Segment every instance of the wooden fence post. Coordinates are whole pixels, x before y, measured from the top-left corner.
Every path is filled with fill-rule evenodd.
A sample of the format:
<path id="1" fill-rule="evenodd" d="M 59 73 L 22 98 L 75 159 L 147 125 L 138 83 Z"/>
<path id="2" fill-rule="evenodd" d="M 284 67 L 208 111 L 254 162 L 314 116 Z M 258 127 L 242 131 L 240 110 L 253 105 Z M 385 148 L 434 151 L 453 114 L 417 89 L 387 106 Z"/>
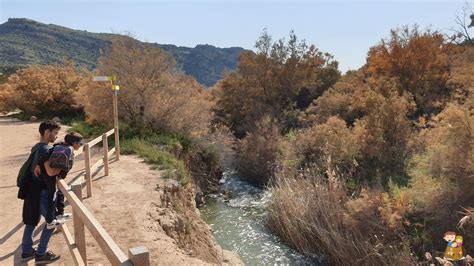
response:
<path id="1" fill-rule="evenodd" d="M 114 132 L 115 146 L 115 150 L 116 160 L 118 161 L 120 158 L 120 151 L 119 134 L 119 130 L 117 126 L 115 129 L 114 127 Z"/>
<path id="2" fill-rule="evenodd" d="M 85 237 L 85 233 L 84 224 L 80 219 L 76 211 L 75 212 L 73 207 L 73 218 L 74 232 L 74 236 L 75 242 L 81 255 L 82 259 L 86 264 L 87 262 L 86 248 Z M 81 184 L 77 184 L 71 186 L 72 191 L 75 193 L 78 198 L 82 201 L 82 186 Z"/>
<path id="3" fill-rule="evenodd" d="M 149 252 L 147 248 L 143 246 L 139 246 L 141 247 L 130 248 L 128 251 L 129 258 L 133 265 L 148 266 L 150 265 Z"/>
<path id="4" fill-rule="evenodd" d="M 105 132 L 102 136 L 103 148 L 103 155 L 104 171 L 104 175 L 107 176 L 109 175 L 109 165 L 108 150 L 108 146 L 107 135 Z"/>
<path id="5" fill-rule="evenodd" d="M 120 158 L 120 152 L 119 135 L 119 131 L 118 112 L 118 104 L 117 95 L 118 91 L 114 91 L 113 96 L 113 106 L 114 126 L 114 130 L 115 146 L 116 160 L 118 161 Z M 113 86 L 113 81 L 112 84 Z"/>
<path id="6" fill-rule="evenodd" d="M 87 192 L 87 196 L 89 199 L 92 195 L 92 180 L 90 164 L 90 150 L 89 145 L 87 142 L 84 146 L 84 154 L 85 166 L 85 170 L 86 174 L 85 175 Z"/>

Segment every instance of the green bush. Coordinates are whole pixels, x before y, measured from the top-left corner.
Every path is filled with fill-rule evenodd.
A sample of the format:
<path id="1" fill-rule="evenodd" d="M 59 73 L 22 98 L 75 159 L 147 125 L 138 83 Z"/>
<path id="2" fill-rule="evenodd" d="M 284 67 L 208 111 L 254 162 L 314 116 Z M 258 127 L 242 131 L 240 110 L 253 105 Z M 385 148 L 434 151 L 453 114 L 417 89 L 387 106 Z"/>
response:
<path id="1" fill-rule="evenodd" d="M 121 150 L 123 154 L 136 154 L 143 158 L 144 158 L 145 162 L 154 165 L 156 169 L 165 170 L 166 171 L 162 178 L 170 178 L 178 180 L 183 186 L 189 183 L 191 179 L 190 175 L 183 161 L 177 159 L 174 155 L 167 151 L 161 149 L 148 140 L 141 138 L 136 137 L 134 138 L 122 141 L 121 146 Z"/>
<path id="2" fill-rule="evenodd" d="M 95 136 L 99 136 L 106 132 L 110 129 L 105 125 L 92 125 L 87 123 L 83 121 L 73 121 L 75 122 L 71 122 L 71 127 L 69 130 L 70 132 L 73 131 L 80 133 L 84 138 L 94 137 Z"/>

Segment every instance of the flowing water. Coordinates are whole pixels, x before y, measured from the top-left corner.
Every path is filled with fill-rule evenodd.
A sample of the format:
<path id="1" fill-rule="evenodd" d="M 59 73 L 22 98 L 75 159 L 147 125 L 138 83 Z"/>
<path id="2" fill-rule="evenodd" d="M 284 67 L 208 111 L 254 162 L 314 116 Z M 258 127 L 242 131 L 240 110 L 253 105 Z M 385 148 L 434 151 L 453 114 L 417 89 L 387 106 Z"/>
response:
<path id="1" fill-rule="evenodd" d="M 272 196 L 268 190 L 262 189 L 240 179 L 230 173 L 225 173 L 224 177 L 221 181 L 221 193 L 215 195 L 211 195 L 206 201 L 206 205 L 200 209 L 201 215 L 204 219 L 212 228 L 213 234 L 217 241 L 224 249 L 229 250 L 236 251 L 246 265 L 323 265 L 317 259 L 307 257 L 301 254 L 285 245 L 265 227 L 266 207 Z"/>

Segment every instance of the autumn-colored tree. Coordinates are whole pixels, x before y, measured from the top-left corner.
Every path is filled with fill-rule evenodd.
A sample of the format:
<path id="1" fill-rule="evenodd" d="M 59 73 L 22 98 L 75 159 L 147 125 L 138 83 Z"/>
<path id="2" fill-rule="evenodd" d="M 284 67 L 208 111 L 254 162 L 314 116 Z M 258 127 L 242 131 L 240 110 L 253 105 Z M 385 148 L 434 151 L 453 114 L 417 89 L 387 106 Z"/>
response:
<path id="1" fill-rule="evenodd" d="M 187 134 L 200 132 L 206 129 L 210 118 L 210 101 L 208 95 L 196 81 L 177 72 L 174 59 L 160 48 L 145 45 L 129 37 L 114 38 L 111 46 L 107 48 L 99 60 L 97 75 L 116 76 L 120 87 L 118 107 L 120 119 L 134 126 L 140 127 L 144 126 L 170 133 L 178 133 Z M 80 97 L 84 103 L 87 116 L 91 122 L 102 122 L 111 123 L 112 119 L 111 111 L 112 105 L 110 85 L 91 81 L 91 77 L 82 86 Z"/>
<path id="2" fill-rule="evenodd" d="M 159 131 L 186 135 L 201 136 L 207 133 L 211 117 L 210 109 L 212 105 L 209 94 L 197 81 L 190 77 L 179 74 L 168 76 L 168 84 L 157 91 L 150 98 L 153 103 L 145 114 L 145 117 L 149 126 Z"/>
<path id="3" fill-rule="evenodd" d="M 77 73 L 73 61 L 68 61 L 61 65 L 32 66 L 19 70 L 14 74 L 9 77 L 8 81 L 3 87 L 0 98 L 5 104 L 5 109 L 18 108 L 28 115 L 45 116 L 50 117 L 55 116 L 76 115 L 82 112 L 82 108 L 78 104 L 75 99 L 75 94 L 78 90 L 80 82 L 83 77 Z"/>
<path id="4" fill-rule="evenodd" d="M 299 123 L 305 127 L 310 127 L 315 124 L 321 124 L 326 122 L 329 117 L 337 116 L 345 120 L 348 124 L 352 126 L 355 120 L 364 116 L 367 112 L 358 104 L 365 96 L 370 88 L 368 84 L 364 80 L 361 72 L 355 72 L 355 73 L 344 76 L 330 88 L 319 97 L 313 101 L 307 109 L 299 114 Z"/>
<path id="5" fill-rule="evenodd" d="M 446 86 L 450 73 L 450 66 L 449 57 L 452 52 L 452 46 L 448 44 L 441 33 L 434 31 L 420 31 L 416 26 L 412 29 L 406 27 L 396 30 L 392 30 L 390 38 L 382 40 L 380 44 L 371 48 L 368 54 L 367 62 L 364 68 L 368 77 L 378 79 L 384 76 L 389 78 L 393 77 L 397 79 L 401 85 L 399 93 L 408 92 L 412 94 L 417 105 L 417 115 L 431 115 L 431 113 L 439 113 L 448 101 L 452 91 Z"/>
<path id="6" fill-rule="evenodd" d="M 470 101 L 468 108 L 474 108 L 474 47 L 464 46 L 459 49 L 459 53 L 455 54 L 451 59 L 452 68 L 451 69 L 451 74 L 447 84 L 453 92 L 452 100 L 461 105 L 466 103 Z"/>
<path id="7" fill-rule="evenodd" d="M 217 100 L 215 108 L 215 122 L 223 123 L 231 128 L 238 137 L 243 137 L 248 132 L 254 131 L 256 122 L 263 116 L 268 115 L 274 118 L 282 124 L 282 132 L 287 131 L 295 125 L 285 123 L 289 120 L 288 114 L 295 113 L 287 111 L 304 109 L 310 104 L 312 100 L 320 95 L 338 79 L 340 74 L 337 68 L 337 63 L 331 55 L 321 52 L 313 46 L 308 47 L 304 41 L 299 41 L 292 31 L 288 42 L 282 39 L 274 42 L 265 30 L 256 43 L 257 53 L 245 53 L 241 55 L 237 72 L 230 74 L 218 84 Z"/>
<path id="8" fill-rule="evenodd" d="M 14 94 L 14 92 L 10 84 L 6 83 L 2 84 L 0 84 L 0 111 L 10 111 L 15 109 L 15 106 L 12 105 L 11 99 L 13 98 Z"/>

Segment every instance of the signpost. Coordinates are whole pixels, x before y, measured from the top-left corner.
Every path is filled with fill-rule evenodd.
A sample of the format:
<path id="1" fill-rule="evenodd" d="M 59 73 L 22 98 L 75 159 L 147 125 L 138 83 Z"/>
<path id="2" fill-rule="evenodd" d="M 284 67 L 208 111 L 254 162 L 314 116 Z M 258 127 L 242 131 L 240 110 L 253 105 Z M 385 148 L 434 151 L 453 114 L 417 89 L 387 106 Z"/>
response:
<path id="1" fill-rule="evenodd" d="M 113 77 L 105 76 L 94 76 L 93 79 L 93 81 L 108 81 L 113 79 Z"/>
<path id="2" fill-rule="evenodd" d="M 93 81 L 103 82 L 104 81 L 110 81 L 112 91 L 114 92 L 112 93 L 113 99 L 113 111 L 114 127 L 115 147 L 116 159 L 118 160 L 120 159 L 120 155 L 119 134 L 118 113 L 118 103 L 117 96 L 119 92 L 119 86 L 115 84 L 116 80 L 116 76 L 93 76 Z"/>

